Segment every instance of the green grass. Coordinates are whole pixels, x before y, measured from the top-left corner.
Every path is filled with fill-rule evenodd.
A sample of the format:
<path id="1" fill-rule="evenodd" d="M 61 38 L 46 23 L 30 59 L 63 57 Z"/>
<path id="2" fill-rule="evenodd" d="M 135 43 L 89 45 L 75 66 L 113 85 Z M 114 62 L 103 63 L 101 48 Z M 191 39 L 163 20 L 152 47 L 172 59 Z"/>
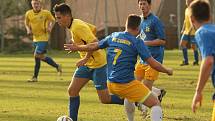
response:
<path id="1" fill-rule="evenodd" d="M 31 54 L 18 54 L 14 55 L 4 54 L 0 54 L 0 121 L 55 121 L 60 115 L 68 115 L 68 101 L 67 88 L 75 68 L 75 63 L 78 59 L 77 53 L 69 55 L 64 52 L 50 52 L 50 56 L 63 65 L 63 74 L 61 77 L 57 77 L 56 70 L 44 63 L 42 64 L 38 83 L 27 83 L 26 80 L 32 77 L 34 62 Z M 182 58 L 181 52 L 177 50 L 173 50 L 169 51 L 166 51 L 164 64 L 174 69 L 174 76 L 170 77 L 164 74 L 160 74 L 160 79 L 154 83 L 156 86 L 164 88 L 167 90 L 167 94 L 163 100 L 162 104 L 164 115 L 164 121 L 210 121 L 213 104 L 211 98 L 212 92 L 214 91 L 210 83 L 208 83 L 204 91 L 204 97 L 203 106 L 194 115 L 191 111 L 191 103 L 198 76 L 199 66 L 193 66 L 191 65 L 183 67 L 178 66 L 181 62 Z M 125 121 L 126 117 L 123 106 L 115 105 L 106 105 L 99 103 L 98 97 L 91 81 L 81 92 L 81 104 L 79 112 L 79 121 Z M 135 115 L 136 121 L 141 121 L 140 113 L 137 110 Z M 192 53 L 189 52 L 190 64 L 193 60 Z"/>

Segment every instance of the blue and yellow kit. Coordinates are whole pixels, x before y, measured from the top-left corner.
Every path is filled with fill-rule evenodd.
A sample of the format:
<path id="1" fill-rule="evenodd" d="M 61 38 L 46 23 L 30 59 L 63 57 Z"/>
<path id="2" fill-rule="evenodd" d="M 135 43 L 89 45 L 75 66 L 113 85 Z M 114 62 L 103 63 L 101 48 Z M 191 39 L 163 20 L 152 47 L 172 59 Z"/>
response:
<path id="1" fill-rule="evenodd" d="M 146 17 L 142 17 L 141 26 L 140 24 L 141 30 L 141 32 L 139 36 L 138 37 L 145 41 L 153 41 L 157 39 L 165 40 L 166 36 L 165 38 L 164 26 L 163 24 L 159 19 L 159 18 L 151 13 Z M 159 72 L 153 69 L 148 65 L 147 64 L 144 60 L 140 59 L 140 63 L 137 64 L 135 71 L 135 75 L 139 77 L 144 78 L 144 79 L 154 81 L 158 79 Z M 157 61 L 161 63 L 163 62 L 164 52 L 164 46 L 162 45 L 160 46 L 147 46 L 147 48 L 151 54 L 153 58 L 157 60 Z"/>
<path id="2" fill-rule="evenodd" d="M 100 41 L 99 42 L 99 48 L 104 49 L 102 48 L 107 48 L 107 55 L 108 75 L 108 79 L 110 83 L 108 85 L 110 92 L 124 98 L 126 98 L 132 102 L 142 102 L 147 98 L 150 93 L 149 89 L 144 86 L 140 81 L 135 80 L 134 75 L 135 63 L 136 65 L 138 55 L 144 60 L 149 58 L 151 56 L 148 51 L 145 45 L 144 44 L 143 40 L 139 39 L 127 32 L 115 32 L 108 36 L 104 39 Z"/>

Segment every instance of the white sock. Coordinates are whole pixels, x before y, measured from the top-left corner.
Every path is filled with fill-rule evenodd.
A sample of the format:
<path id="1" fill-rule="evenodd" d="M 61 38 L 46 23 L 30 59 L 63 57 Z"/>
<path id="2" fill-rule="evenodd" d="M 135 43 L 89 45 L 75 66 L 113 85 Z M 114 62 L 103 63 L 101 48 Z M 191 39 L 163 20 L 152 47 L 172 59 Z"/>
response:
<path id="1" fill-rule="evenodd" d="M 152 87 L 152 92 L 154 93 L 156 97 L 160 95 L 161 94 L 161 90 L 155 87 Z"/>
<path id="2" fill-rule="evenodd" d="M 124 100 L 125 112 L 126 112 L 128 121 L 134 121 L 135 105 L 135 104 L 130 102 L 126 99 Z"/>
<path id="3" fill-rule="evenodd" d="M 162 117 L 163 119 L 162 114 L 162 110 L 160 106 L 153 106 L 151 109 L 151 121 L 162 121 Z"/>

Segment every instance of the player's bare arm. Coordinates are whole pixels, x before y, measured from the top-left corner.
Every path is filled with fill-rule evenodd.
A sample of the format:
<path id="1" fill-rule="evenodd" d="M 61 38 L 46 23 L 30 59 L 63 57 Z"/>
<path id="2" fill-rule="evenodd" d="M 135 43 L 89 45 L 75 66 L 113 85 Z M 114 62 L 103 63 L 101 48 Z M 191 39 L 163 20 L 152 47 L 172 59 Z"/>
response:
<path id="1" fill-rule="evenodd" d="M 86 45 L 82 45 L 70 44 L 64 44 L 64 46 L 65 50 L 70 51 L 94 51 L 99 49 L 98 44 L 98 42 L 92 42 L 94 43 L 90 43 Z"/>
<path id="2" fill-rule="evenodd" d="M 32 34 L 31 27 L 30 27 L 28 19 L 25 19 L 25 27 L 28 35 Z"/>
<path id="3" fill-rule="evenodd" d="M 214 60 L 213 56 L 209 56 L 205 58 L 202 62 L 200 69 L 199 77 L 196 89 L 196 91 L 193 98 L 192 106 L 192 110 L 195 114 L 197 107 L 198 103 L 199 103 L 201 107 L 202 99 L 202 92 L 209 77 L 211 73 L 211 71 L 213 67 Z"/>
<path id="4" fill-rule="evenodd" d="M 149 58 L 145 61 L 154 69 L 160 72 L 161 72 L 165 73 L 169 75 L 173 75 L 173 70 L 171 68 L 167 68 L 165 67 L 157 61 L 152 57 Z"/>

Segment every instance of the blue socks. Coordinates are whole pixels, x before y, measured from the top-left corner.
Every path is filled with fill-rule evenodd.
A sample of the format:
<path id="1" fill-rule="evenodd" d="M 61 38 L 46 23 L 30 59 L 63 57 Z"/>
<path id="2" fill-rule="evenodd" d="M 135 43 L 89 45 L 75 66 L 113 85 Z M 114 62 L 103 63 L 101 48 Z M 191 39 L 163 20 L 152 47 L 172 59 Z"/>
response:
<path id="1" fill-rule="evenodd" d="M 198 50 L 194 50 L 194 56 L 195 62 L 198 62 L 199 61 Z"/>
<path id="2" fill-rule="evenodd" d="M 111 104 L 118 104 L 123 105 L 124 103 L 124 99 L 122 99 L 115 95 L 111 95 Z"/>
<path id="3" fill-rule="evenodd" d="M 54 62 L 54 60 L 53 59 L 49 57 L 45 57 L 45 59 L 43 61 L 52 66 L 56 68 L 59 66 Z"/>
<path id="4" fill-rule="evenodd" d="M 70 97 L 69 104 L 69 110 L 70 118 L 74 119 L 73 120 L 73 121 L 77 121 L 78 117 L 78 113 L 80 102 L 80 96 L 75 96 L 77 97 Z"/>
<path id="5" fill-rule="evenodd" d="M 184 59 L 184 63 L 188 63 L 188 55 L 187 48 L 182 48 L 183 55 Z"/>
<path id="6" fill-rule="evenodd" d="M 35 63 L 34 72 L 34 76 L 32 76 L 37 78 L 39 73 L 40 68 L 40 64 L 41 62 L 39 58 L 35 58 Z"/>

